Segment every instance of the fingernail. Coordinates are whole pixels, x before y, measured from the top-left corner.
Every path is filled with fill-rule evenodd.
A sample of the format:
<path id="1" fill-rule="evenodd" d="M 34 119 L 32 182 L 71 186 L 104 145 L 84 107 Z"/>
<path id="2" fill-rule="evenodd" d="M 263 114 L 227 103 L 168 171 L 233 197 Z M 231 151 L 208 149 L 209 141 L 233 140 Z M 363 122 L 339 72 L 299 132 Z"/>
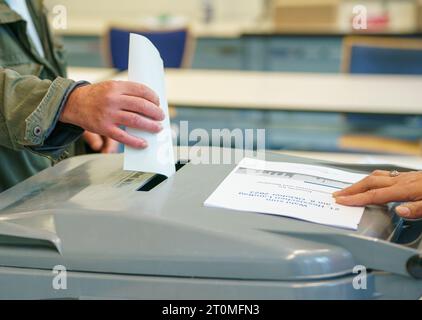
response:
<path id="1" fill-rule="evenodd" d="M 411 215 L 411 211 L 408 207 L 402 206 L 396 208 L 396 211 L 400 216 L 407 217 Z"/>
<path id="2" fill-rule="evenodd" d="M 337 196 L 341 193 L 339 192 L 334 192 L 333 195 L 333 197 L 339 197 Z"/>

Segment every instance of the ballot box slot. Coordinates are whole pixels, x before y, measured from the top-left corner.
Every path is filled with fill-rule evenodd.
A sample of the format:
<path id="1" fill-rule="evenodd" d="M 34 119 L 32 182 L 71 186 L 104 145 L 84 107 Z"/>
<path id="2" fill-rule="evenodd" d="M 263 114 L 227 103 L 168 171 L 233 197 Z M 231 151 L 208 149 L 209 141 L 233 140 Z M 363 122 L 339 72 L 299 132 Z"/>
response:
<path id="1" fill-rule="evenodd" d="M 410 275 L 411 275 L 416 279 L 422 279 L 422 255 L 415 255 L 408 261 L 406 267 Z"/>
<path id="2" fill-rule="evenodd" d="M 168 179 L 165 175 L 156 175 L 152 176 L 145 184 L 140 187 L 137 191 L 142 192 L 148 192 L 152 190 Z M 176 172 L 180 171 L 183 167 L 189 163 L 189 161 L 179 161 L 175 166 Z"/>
<path id="3" fill-rule="evenodd" d="M 405 219 L 401 217 L 396 214 L 396 208 L 402 204 L 400 203 L 391 203 L 387 206 L 392 216 L 391 221 L 392 226 L 394 226 L 394 229 L 390 235 L 387 240 L 394 243 L 417 249 L 422 243 L 422 219 L 416 220 L 409 219 Z"/>
<path id="4" fill-rule="evenodd" d="M 400 221 L 397 225 L 392 236 L 390 241 L 398 244 L 405 245 L 409 247 L 418 248 L 422 242 L 422 220 L 410 220 L 400 219 Z"/>
<path id="5" fill-rule="evenodd" d="M 23 247 L 31 248 L 35 248 L 51 250 L 56 252 L 60 252 L 60 248 L 52 241 L 44 239 L 39 239 L 22 237 L 5 235 L 0 235 L 0 247 L 14 247 L 25 248 Z"/>

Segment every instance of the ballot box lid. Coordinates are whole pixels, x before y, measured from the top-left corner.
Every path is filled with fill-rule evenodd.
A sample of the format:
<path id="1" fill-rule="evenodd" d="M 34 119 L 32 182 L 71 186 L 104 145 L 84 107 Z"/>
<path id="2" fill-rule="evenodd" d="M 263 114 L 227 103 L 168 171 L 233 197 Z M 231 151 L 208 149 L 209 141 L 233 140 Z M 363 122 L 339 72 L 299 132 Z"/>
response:
<path id="1" fill-rule="evenodd" d="M 58 265 L 64 265 L 68 271 L 113 274 L 253 280 L 276 280 L 280 281 L 301 280 L 315 281 L 350 275 L 357 265 L 407 276 L 417 275 L 419 271 L 409 271 L 409 261 L 420 253 L 420 247 L 401 244 L 391 240 L 397 228 L 397 219 L 385 208 L 367 208 L 358 231 L 346 230 L 275 216 L 205 207 L 204 202 L 236 165 L 187 164 L 172 177 L 140 191 L 138 189 L 157 177 L 149 174 L 122 171 L 123 155 L 93 155 L 69 159 L 29 179 L 0 195 L 0 260 L 2 266 L 51 270 Z M 268 160 L 316 163 L 311 160 L 268 154 Z"/>

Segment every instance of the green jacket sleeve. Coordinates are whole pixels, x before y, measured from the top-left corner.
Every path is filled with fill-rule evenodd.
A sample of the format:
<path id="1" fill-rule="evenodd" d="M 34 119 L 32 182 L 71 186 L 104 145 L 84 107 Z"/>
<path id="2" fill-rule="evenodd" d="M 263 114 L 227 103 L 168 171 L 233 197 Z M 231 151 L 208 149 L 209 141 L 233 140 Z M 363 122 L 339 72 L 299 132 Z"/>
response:
<path id="1" fill-rule="evenodd" d="M 0 145 L 15 150 L 28 149 L 39 154 L 49 157 L 53 160 L 58 160 L 65 152 L 67 147 L 83 133 L 82 129 L 75 126 L 63 124 L 57 121 L 70 93 L 78 86 L 85 84 L 85 82 L 79 82 L 59 77 L 54 80 L 42 80 L 34 76 L 22 76 L 13 70 L 0 68 Z"/>

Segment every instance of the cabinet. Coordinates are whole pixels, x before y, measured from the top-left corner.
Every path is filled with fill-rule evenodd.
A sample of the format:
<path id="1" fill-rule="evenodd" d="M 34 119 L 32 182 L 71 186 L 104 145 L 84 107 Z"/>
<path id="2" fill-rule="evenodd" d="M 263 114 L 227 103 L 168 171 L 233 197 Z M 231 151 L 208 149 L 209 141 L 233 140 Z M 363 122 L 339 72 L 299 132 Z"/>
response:
<path id="1" fill-rule="evenodd" d="M 196 47 L 192 67 L 199 69 L 213 69 L 236 70 L 240 70 L 245 69 L 244 48 L 244 43 L 242 38 L 217 39 L 218 38 L 199 38 L 196 42 Z"/>
<path id="2" fill-rule="evenodd" d="M 67 54 L 68 62 L 69 66 L 88 67 L 108 67 L 106 55 L 107 55 L 101 36 L 88 36 L 68 35 L 63 37 L 64 44 Z"/>
<path id="3" fill-rule="evenodd" d="M 204 69 L 245 70 L 261 71 L 300 72 L 340 72 L 341 58 L 342 37 L 313 37 L 273 36 L 261 37 L 257 36 L 251 37 L 246 36 L 234 39 L 216 39 L 204 38 L 198 39 L 194 59 L 193 68 Z"/>

